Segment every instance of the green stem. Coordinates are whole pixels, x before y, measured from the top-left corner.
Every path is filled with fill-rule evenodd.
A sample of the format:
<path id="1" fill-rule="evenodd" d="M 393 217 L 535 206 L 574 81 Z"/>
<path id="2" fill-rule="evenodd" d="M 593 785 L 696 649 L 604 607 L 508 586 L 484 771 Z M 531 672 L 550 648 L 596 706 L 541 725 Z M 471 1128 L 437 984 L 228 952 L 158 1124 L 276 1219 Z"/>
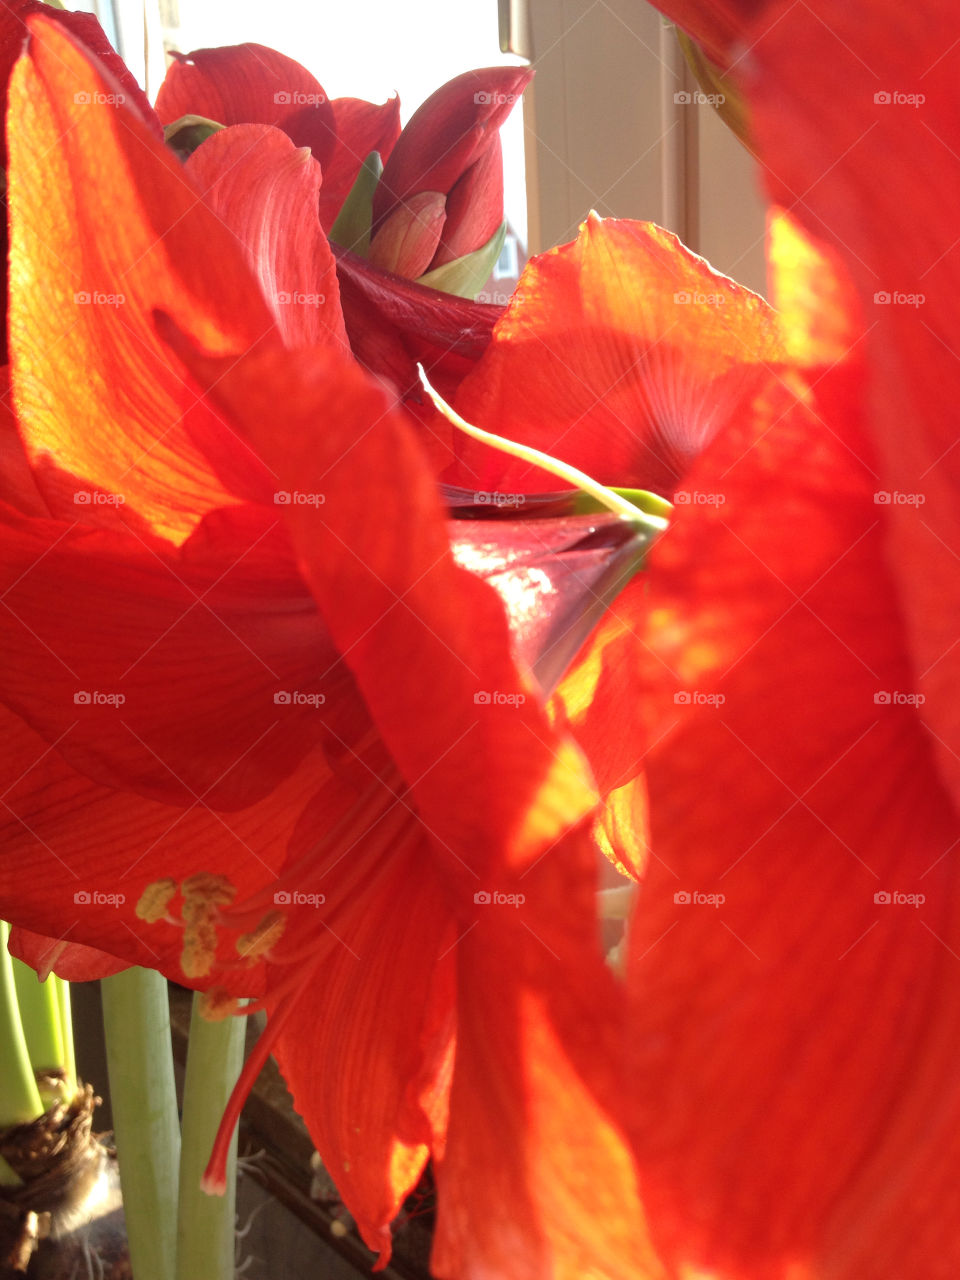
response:
<path id="1" fill-rule="evenodd" d="M 646 527 L 659 532 L 667 527 L 668 521 L 660 516 L 641 510 L 615 490 L 601 484 L 577 468 L 530 446 L 500 436 L 469 423 L 450 406 L 430 384 L 422 365 L 418 365 L 421 381 L 436 409 L 452 424 L 468 435 L 504 453 L 530 463 L 561 479 L 572 487 L 590 495 L 601 506 L 634 525 Z"/>
<path id="2" fill-rule="evenodd" d="M 20 1017 L 12 960 L 8 950 L 9 924 L 0 921 L 0 1128 L 31 1122 L 45 1111 L 37 1088 Z"/>
<path id="3" fill-rule="evenodd" d="M 183 1099 L 183 1136 L 180 1167 L 177 1264 L 177 1280 L 232 1280 L 235 1267 L 235 1215 L 237 1134 L 235 1129 L 227 1165 L 226 1193 L 221 1196 L 210 1196 L 201 1191 L 200 1184 L 226 1103 L 242 1066 L 246 1018 L 231 1017 L 215 1022 L 204 1019 L 200 1013 L 200 996 L 194 994 Z"/>
<path id="4" fill-rule="evenodd" d="M 58 1014 L 61 1031 L 61 1040 L 64 1050 L 63 1065 L 67 1080 L 74 1088 L 77 1080 L 70 986 L 69 982 L 54 975 L 48 981 L 54 982 L 57 1000 Z"/>
<path id="5" fill-rule="evenodd" d="M 169 1009 L 166 980 L 154 971 L 134 967 L 101 981 L 109 1081 L 124 1207 L 133 1271 L 136 1280 L 174 1280 L 176 1251 L 177 1171 L 180 1155 L 180 1140 L 170 1032 Z"/>
<path id="6" fill-rule="evenodd" d="M 56 977 L 49 977 L 42 983 L 34 970 L 15 957 L 11 957 L 21 1020 L 28 1054 L 35 1075 L 46 1072 L 64 1072 L 66 1066 Z M 72 1096 L 75 1090 L 72 1079 L 67 1079 L 57 1088 L 51 1090 L 38 1081 L 38 1089 L 45 1108 Z"/>

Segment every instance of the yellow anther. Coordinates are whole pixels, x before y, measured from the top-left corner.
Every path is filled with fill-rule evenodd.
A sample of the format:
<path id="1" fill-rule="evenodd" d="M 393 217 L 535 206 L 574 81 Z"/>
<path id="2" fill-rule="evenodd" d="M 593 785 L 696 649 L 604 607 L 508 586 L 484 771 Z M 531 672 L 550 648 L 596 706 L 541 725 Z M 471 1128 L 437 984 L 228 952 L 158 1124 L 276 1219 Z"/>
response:
<path id="1" fill-rule="evenodd" d="M 137 917 L 148 923 L 155 923 L 166 916 L 168 905 L 177 892 L 177 882 L 172 879 L 164 878 L 148 885 L 142 894 L 135 909 Z"/>
<path id="2" fill-rule="evenodd" d="M 187 978 L 201 977 L 210 972 L 214 964 L 217 941 L 216 930 L 220 908 L 233 900 L 236 890 L 226 877 L 211 873 L 200 873 L 183 882 L 181 889 L 183 897 L 182 917 L 185 925 L 185 934 L 180 964 Z"/>
<path id="3" fill-rule="evenodd" d="M 285 916 L 278 912 L 269 912 L 260 922 L 254 930 L 239 937 L 236 943 L 237 952 L 245 960 L 252 964 L 260 959 L 272 949 L 282 936 L 286 926 Z"/>
<path id="4" fill-rule="evenodd" d="M 209 1021 L 221 1021 L 233 1015 L 239 1007 L 237 999 L 231 995 L 223 987 L 213 987 L 200 995 L 199 1000 L 199 1010 L 202 1017 Z"/>

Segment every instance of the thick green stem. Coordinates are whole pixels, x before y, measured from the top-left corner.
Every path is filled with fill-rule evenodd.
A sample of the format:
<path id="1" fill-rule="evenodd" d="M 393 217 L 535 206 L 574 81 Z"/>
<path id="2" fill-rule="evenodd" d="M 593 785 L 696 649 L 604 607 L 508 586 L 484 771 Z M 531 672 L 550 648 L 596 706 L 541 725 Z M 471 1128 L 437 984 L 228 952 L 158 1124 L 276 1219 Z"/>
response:
<path id="1" fill-rule="evenodd" d="M 176 1261 L 177 1176 L 180 1154 L 180 1140 L 170 1032 L 169 1007 L 166 981 L 156 972 L 135 967 L 101 981 L 110 1092 L 128 1238 L 135 1280 L 174 1280 Z"/>
<path id="2" fill-rule="evenodd" d="M 20 1017 L 12 960 L 8 950 L 9 924 L 0 921 L 0 1128 L 33 1121 L 45 1111 L 37 1088 Z"/>
<path id="3" fill-rule="evenodd" d="M 66 1075 L 66 1056 L 62 1036 L 59 996 L 57 989 L 58 979 L 52 976 L 41 982 L 33 969 L 15 957 L 11 957 L 21 1020 L 28 1054 L 34 1073 L 62 1073 L 65 1079 L 58 1087 L 50 1088 L 38 1080 L 38 1089 L 45 1109 L 75 1093 L 75 1082 Z"/>
<path id="4" fill-rule="evenodd" d="M 235 1221 L 237 1136 L 235 1130 L 227 1165 L 226 1192 L 221 1196 L 211 1196 L 201 1191 L 200 1185 L 222 1114 L 242 1066 L 246 1019 L 238 1016 L 211 1023 L 200 1015 L 200 995 L 194 995 L 184 1090 L 179 1195 L 177 1280 L 232 1280 L 235 1267 Z"/>
<path id="5" fill-rule="evenodd" d="M 58 1014 L 61 1030 L 61 1039 L 64 1050 L 63 1065 L 67 1080 L 73 1084 L 77 1081 L 70 987 L 69 982 L 53 974 L 49 980 L 56 984 L 55 988 L 57 999 Z"/>

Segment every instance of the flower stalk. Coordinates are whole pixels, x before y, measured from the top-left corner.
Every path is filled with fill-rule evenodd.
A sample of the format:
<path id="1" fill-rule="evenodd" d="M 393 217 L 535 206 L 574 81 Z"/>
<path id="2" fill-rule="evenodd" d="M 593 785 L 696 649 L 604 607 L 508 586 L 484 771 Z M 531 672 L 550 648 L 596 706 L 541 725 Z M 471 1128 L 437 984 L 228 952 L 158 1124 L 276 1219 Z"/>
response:
<path id="1" fill-rule="evenodd" d="M 223 1195 L 210 1195 L 201 1190 L 201 1183 L 224 1109 L 242 1066 L 246 1019 L 238 1016 L 210 1022 L 200 1014 L 201 994 L 195 994 L 193 999 L 184 1090 L 179 1185 L 179 1211 L 177 1241 L 177 1280 L 192 1280 L 200 1275 L 210 1280 L 230 1280 L 234 1273 L 237 1135 L 234 1129 L 227 1160 L 226 1186 Z"/>
<path id="2" fill-rule="evenodd" d="M 0 1129 L 28 1123 L 42 1115 L 45 1109 L 37 1086 L 21 1019 L 12 959 L 8 950 L 9 924 L 0 921 Z"/>
<path id="3" fill-rule="evenodd" d="M 174 1280 L 176 1273 L 176 1231 L 179 1163 L 181 1146 L 173 1068 L 167 983 L 158 972 L 135 967 L 101 981 L 109 1083 L 130 1253 L 136 1280 Z"/>

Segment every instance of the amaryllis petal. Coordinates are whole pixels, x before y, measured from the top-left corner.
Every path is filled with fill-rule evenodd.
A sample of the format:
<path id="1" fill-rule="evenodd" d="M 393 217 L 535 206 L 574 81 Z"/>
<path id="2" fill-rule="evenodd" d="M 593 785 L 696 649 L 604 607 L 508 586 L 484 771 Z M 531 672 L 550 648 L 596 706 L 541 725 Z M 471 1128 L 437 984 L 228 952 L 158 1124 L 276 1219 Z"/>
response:
<path id="1" fill-rule="evenodd" d="M 323 167 L 323 182 L 319 200 L 320 220 L 326 230 L 331 228 L 358 175 L 362 163 L 373 152 L 377 152 L 385 164 L 400 134 L 400 99 L 394 96 L 381 106 L 356 98 L 333 99 L 331 103 L 334 115 L 336 138 L 335 148 Z"/>
<path id="2" fill-rule="evenodd" d="M 340 306 L 335 261 L 317 215 L 317 195 L 321 182 L 320 166 L 307 149 L 296 147 L 282 131 L 263 125 L 238 125 L 217 132 L 191 155 L 185 167 L 209 207 L 234 232 L 246 251 L 247 259 L 275 319 L 278 332 L 287 345 L 307 345 L 326 341 L 347 343 Z"/>
<path id="3" fill-rule="evenodd" d="M 423 191 L 412 195 L 385 218 L 377 230 L 371 242 L 369 260 L 374 267 L 409 278 L 415 278 L 423 274 L 430 265 L 437 247 L 446 217 L 446 198 L 441 192 Z"/>
<path id="4" fill-rule="evenodd" d="M 599 517 L 577 516 L 504 520 L 461 519 L 449 525 L 453 554 L 460 565 L 489 582 L 501 596 L 510 624 L 510 641 L 519 666 L 534 672 L 543 691 L 550 694 L 591 632 L 640 564 L 645 543 L 627 523 L 612 515 Z M 504 498 L 504 506 L 523 506 L 524 495 L 483 494 L 475 495 L 482 499 Z"/>
<path id="5" fill-rule="evenodd" d="M 0 695 L 81 770 L 107 785 L 134 787 L 145 795 L 187 806 L 202 795 L 208 804 L 234 809 L 252 803 L 288 774 L 338 717 L 343 673 L 300 578 L 275 515 L 262 509 L 240 508 L 210 516 L 177 554 L 156 552 L 135 537 L 7 514 L 0 543 L 4 600 L 0 624 L 10 656 L 0 675 Z M 321 716 L 318 702 L 297 704 L 291 694 L 297 690 L 331 700 Z M 68 630 L 61 625 L 65 610 L 72 622 Z"/>
<path id="6" fill-rule="evenodd" d="M 575 243 L 549 252 L 530 262 L 481 362 L 463 382 L 455 406 L 466 419 L 510 439 L 526 442 L 577 466 L 603 483 L 673 493 L 693 457 L 741 410 L 780 355 L 775 315 L 762 300 L 719 273 L 681 247 L 675 237 L 649 224 L 602 220 L 591 214 Z M 456 443 L 461 459 L 449 478 L 476 488 L 523 492 L 556 488 L 553 476 L 466 438 Z"/>
<path id="7" fill-rule="evenodd" d="M 502 149 L 498 135 L 480 156 L 457 181 L 447 195 L 446 204 L 447 223 L 430 266 L 431 271 L 486 244 L 503 222 L 503 172 Z"/>
<path id="8" fill-rule="evenodd" d="M 128 520 L 142 519 L 158 533 L 182 541 L 207 509 L 232 501 L 187 436 L 181 418 L 198 396 L 152 332 L 151 311 L 157 305 L 189 318 L 213 350 L 247 349 L 271 331 L 274 323 L 231 234 L 202 203 L 180 165 L 128 107 L 111 103 L 112 84 L 56 21 L 40 16 L 29 19 L 34 38 L 11 78 L 10 109 L 18 123 L 10 132 L 11 310 L 12 378 L 21 433 L 51 510 L 65 518 L 76 518 L 76 493 L 96 489 L 120 496 Z M 90 101 L 82 101 L 76 85 L 83 84 Z"/>
<path id="9" fill-rule="evenodd" d="M 380 1253 L 383 1266 L 391 1254 L 389 1225 L 416 1182 L 429 1153 L 444 1138 L 454 1024 L 453 954 L 456 933 L 440 879 L 434 873 L 428 835 L 404 797 L 381 784 L 380 795 L 370 796 L 371 774 L 367 774 L 364 803 L 368 811 L 362 846 L 336 851 L 331 868 L 310 881 L 326 898 L 314 913 L 330 929 L 328 954 L 299 998 L 301 1014 L 293 1013 L 294 1030 L 280 1035 L 275 1052 L 298 1109 L 309 1118 L 314 1142 L 369 1246 Z M 301 841 L 314 842 L 317 822 L 329 827 L 343 789 L 340 775 L 329 786 L 303 815 Z M 342 898 L 346 904 L 342 918 L 332 918 L 331 906 Z"/>
<path id="10" fill-rule="evenodd" d="M 509 1218 L 516 1255 L 524 1260 L 563 1259 L 557 1274 L 573 1277 L 590 1250 L 597 1215 L 609 1206 L 606 1177 L 612 1177 L 627 1209 L 612 1231 L 607 1256 L 624 1259 L 615 1274 L 627 1277 L 647 1249 L 632 1189 L 632 1164 L 616 1119 L 617 1035 L 613 1030 L 614 1063 L 596 1051 L 595 1023 L 615 1030 L 621 997 L 599 954 L 593 913 L 594 851 L 586 829 L 595 796 L 576 749 L 554 735 L 530 685 L 525 684 L 510 656 L 503 613 L 488 586 L 454 565 L 432 476 L 406 424 L 381 391 L 333 351 L 245 357 L 231 367 L 187 350 L 184 338 L 170 335 L 224 410 L 242 422 L 281 476 L 330 477 L 329 502 L 312 512 L 290 507 L 288 521 L 316 597 L 429 834 L 430 866 L 442 882 L 453 920 L 485 941 L 458 953 L 458 1013 L 473 1029 L 455 1064 L 444 1198 L 451 1218 L 444 1231 L 440 1265 L 482 1273 L 506 1248 L 499 1223 Z M 531 1081 L 543 1079 L 551 1102 L 569 1097 L 575 1081 L 583 1133 L 550 1122 L 548 1107 L 531 1121 Z M 281 371 L 287 393 L 279 415 L 266 390 Z M 410 508 L 419 512 L 400 546 L 394 533 Z M 483 1169 L 484 1196 L 475 1196 L 477 1169 Z M 559 1217 L 565 1217 L 562 1243 L 554 1237 Z M 503 1147 L 514 1153 L 504 1176 Z"/>
<path id="11" fill-rule="evenodd" d="M 27 459 L 18 433 L 16 417 L 10 404 L 9 371 L 8 367 L 0 369 L 0 500 L 25 515 L 47 517 L 49 511 L 37 487 L 36 481 Z"/>
<path id="12" fill-rule="evenodd" d="M 121 94 L 121 98 L 157 138 L 162 138 L 162 128 L 141 87 L 111 44 L 94 14 L 55 9 L 39 0 L 9 0 L 0 9 L 0 109 L 6 117 L 8 83 L 15 63 L 22 53 L 29 34 L 27 19 L 36 14 L 41 14 L 60 25 L 94 57 L 104 73 L 114 81 L 112 92 Z M 82 74 L 73 83 L 73 91 L 85 96 L 87 106 L 92 102 L 86 78 Z M 0 138 L 0 164 L 5 168 L 7 159 L 6 136 Z"/>
<path id="13" fill-rule="evenodd" d="M 46 940 L 23 939 L 22 955 L 67 977 L 80 979 L 80 962 L 88 969 L 83 980 L 109 971 L 101 957 L 74 952 L 73 944 L 96 948 L 124 961 L 162 969 L 169 976 L 183 982 L 184 929 L 161 922 L 148 925 L 135 911 L 147 885 L 169 877 L 178 882 L 201 870 L 227 877 L 240 894 L 248 898 L 274 880 L 284 860 L 296 820 L 327 771 L 317 751 L 261 801 L 239 812 L 220 814 L 201 798 L 177 808 L 95 783 L 75 772 L 60 753 L 6 709 L 2 710 L 4 777 L 9 780 L 0 816 L 4 854 L 0 870 L 0 895 L 5 903 L 17 903 L 18 922 Z M 225 937 L 218 953 L 223 970 L 217 977 L 247 995 L 262 989 L 263 975 L 242 962 L 230 939 Z M 195 974 L 189 979 L 200 986 L 211 979 Z"/>
<path id="14" fill-rule="evenodd" d="M 666 1276 L 650 1244 L 631 1151 L 616 1117 L 624 1096 L 622 1011 L 619 990 L 610 971 L 585 961 L 595 950 L 595 874 L 593 845 L 582 831 L 565 838 L 530 875 L 508 886 L 525 899 L 518 905 L 483 905 L 456 950 L 460 991 L 457 1047 L 446 1150 L 438 1169 L 439 1209 L 432 1261 L 433 1273 L 444 1280 L 468 1276 L 548 1276 L 571 1280 L 593 1275 L 615 1280 Z"/>
<path id="15" fill-rule="evenodd" d="M 658 8 L 703 47 L 708 56 L 717 66 L 726 67 L 733 61 L 735 66 L 740 60 L 737 54 L 737 47 L 752 16 L 778 7 L 767 0 L 660 0 Z"/>
<path id="16" fill-rule="evenodd" d="M 421 105 L 402 132 L 386 165 L 374 199 L 374 220 L 377 225 L 397 206 L 421 191 L 450 192 L 458 180 L 496 139 L 498 131 L 531 78 L 532 70 L 524 67 L 493 67 L 466 72 L 445 84 Z"/>
<path id="17" fill-rule="evenodd" d="M 59 941 L 18 927 L 11 928 L 8 946 L 11 954 L 21 959 L 37 971 L 42 981 L 52 972 L 70 982 L 94 981 L 120 972 L 129 966 L 127 962 L 83 944 Z"/>
<path id="18" fill-rule="evenodd" d="M 939 765 L 955 796 L 960 796 L 960 702 L 955 693 L 960 677 L 960 609 L 955 588 L 960 531 L 956 494 L 960 476 L 954 406 L 960 393 L 960 324 L 956 304 L 960 275 L 952 207 L 959 134 L 954 94 L 960 61 L 954 12 L 931 1 L 907 12 L 893 3 L 841 5 L 818 3 L 774 21 L 774 12 L 762 17 L 748 38 L 752 47 L 747 82 L 755 136 L 762 155 L 769 158 L 766 185 L 812 233 L 830 243 L 845 262 L 856 285 L 865 317 L 870 429 L 877 448 L 877 502 L 889 507 L 893 561 L 915 660 L 915 687 L 927 698 L 921 711 L 937 742 Z M 829 86 L 844 83 L 842 99 Z"/>
<path id="19" fill-rule="evenodd" d="M 885 558 L 888 530 L 874 502 L 868 446 L 855 415 L 823 423 L 808 389 L 777 387 L 711 445 L 690 473 L 691 486 L 722 485 L 725 502 L 676 508 L 672 530 L 651 552 L 645 628 L 636 649 L 650 725 L 644 764 L 650 795 L 651 854 L 630 932 L 634 1101 L 643 1198 L 668 1268 L 748 1280 L 808 1273 L 848 1280 L 887 1275 L 948 1275 L 960 1262 L 955 1216 L 960 1100 L 953 1064 L 960 1026 L 955 970 L 960 930 L 953 859 L 958 817 L 935 773 L 931 745 L 917 713 L 907 644 Z"/>
<path id="20" fill-rule="evenodd" d="M 444 394 L 451 396 L 489 343 L 492 329 L 503 308 L 490 304 L 473 302 L 382 272 L 347 250 L 335 249 L 343 312 L 351 346 L 358 360 L 371 372 L 393 385 L 399 395 L 421 395 L 416 363 L 424 364 L 434 385 Z M 449 436 L 448 426 L 432 410 L 426 411 L 436 429 Z"/>
<path id="21" fill-rule="evenodd" d="M 334 151 L 336 128 L 333 109 L 321 85 L 312 74 L 294 60 L 277 51 L 253 42 L 234 46 L 197 50 L 185 55 L 177 52 L 157 96 L 156 111 L 165 126 L 188 114 L 200 115 L 225 125 L 258 123 L 276 126 L 288 134 L 297 146 L 308 146 L 323 167 Z"/>
<path id="22" fill-rule="evenodd" d="M 212 396 L 249 435 L 278 474 L 327 485 L 323 506 L 292 505 L 284 510 L 306 576 L 333 639 L 355 674 L 383 738 L 410 784 L 423 817 L 438 839 L 454 848 L 473 850 L 477 861 L 468 871 L 476 876 L 498 848 L 522 861 L 592 807 L 594 795 L 575 750 L 549 747 L 547 720 L 511 660 L 506 624 L 499 601 L 488 586 L 454 565 L 435 487 L 408 425 L 379 388 L 335 351 L 249 355 L 227 369 L 217 360 L 192 355 L 181 341 L 181 352 L 209 388 Z M 443 772 L 433 769 L 439 754 L 463 781 L 458 806 L 452 811 Z M 270 390 L 279 377 L 288 389 L 280 418 Z M 414 727 L 413 702 L 433 727 L 429 740 Z M 388 652 L 408 672 L 402 683 L 382 660 Z M 503 700 L 485 706 L 476 695 L 497 690 Z M 408 530 L 401 544 L 393 534 L 398 526 Z M 389 482 L 380 459 L 390 456 Z M 419 513 L 415 523 L 404 518 L 411 509 Z M 415 682 L 413 662 L 425 683 Z"/>

